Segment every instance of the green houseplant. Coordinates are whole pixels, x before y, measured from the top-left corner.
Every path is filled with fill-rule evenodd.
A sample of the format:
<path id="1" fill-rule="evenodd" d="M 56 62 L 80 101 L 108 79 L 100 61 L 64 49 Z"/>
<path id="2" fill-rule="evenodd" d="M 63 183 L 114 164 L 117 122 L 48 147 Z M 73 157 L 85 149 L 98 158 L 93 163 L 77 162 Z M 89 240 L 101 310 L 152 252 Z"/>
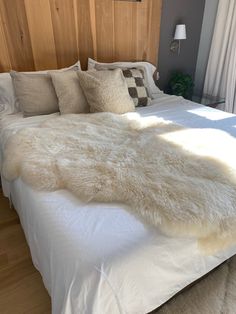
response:
<path id="1" fill-rule="evenodd" d="M 178 96 L 183 96 L 184 98 L 191 99 L 192 94 L 193 90 L 193 85 L 194 87 L 193 81 L 190 75 L 182 73 L 183 72 L 174 72 L 171 76 L 171 77 L 168 84 L 168 93 Z"/>

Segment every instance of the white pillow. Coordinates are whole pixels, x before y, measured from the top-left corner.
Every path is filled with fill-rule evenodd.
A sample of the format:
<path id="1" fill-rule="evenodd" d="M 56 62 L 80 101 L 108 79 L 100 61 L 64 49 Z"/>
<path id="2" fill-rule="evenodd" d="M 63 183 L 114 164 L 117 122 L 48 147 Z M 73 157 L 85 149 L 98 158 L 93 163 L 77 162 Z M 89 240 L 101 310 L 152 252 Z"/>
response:
<path id="1" fill-rule="evenodd" d="M 94 60 L 90 58 L 88 58 L 88 70 L 96 69 L 95 68 L 96 64 L 102 65 L 102 66 L 106 67 L 129 68 L 138 67 L 142 67 L 145 69 L 147 76 L 146 81 L 147 79 L 148 87 L 148 91 L 151 98 L 156 98 L 158 94 L 163 93 L 156 85 L 153 79 L 153 76 L 156 70 L 155 66 L 148 62 L 123 62 L 105 63 L 101 63 Z M 159 73 L 156 74 L 158 80 L 159 74 Z"/>
<path id="2" fill-rule="evenodd" d="M 0 100 L 1 114 L 4 113 L 12 113 L 16 111 L 15 107 L 16 105 L 16 100 L 14 92 L 13 85 L 11 77 L 9 73 L 0 73 Z"/>
<path id="3" fill-rule="evenodd" d="M 14 89 L 11 77 L 9 73 L 0 73 L 0 114 L 4 113 L 9 114 L 17 112 L 21 111 L 20 110 L 18 101 L 17 101 L 15 96 Z M 81 71 L 80 60 L 73 65 L 69 67 L 57 70 L 54 70 L 61 72 L 77 68 L 77 69 Z M 21 72 L 24 73 L 37 74 L 42 73 L 46 73 L 51 70 L 45 70 L 43 71 Z"/>

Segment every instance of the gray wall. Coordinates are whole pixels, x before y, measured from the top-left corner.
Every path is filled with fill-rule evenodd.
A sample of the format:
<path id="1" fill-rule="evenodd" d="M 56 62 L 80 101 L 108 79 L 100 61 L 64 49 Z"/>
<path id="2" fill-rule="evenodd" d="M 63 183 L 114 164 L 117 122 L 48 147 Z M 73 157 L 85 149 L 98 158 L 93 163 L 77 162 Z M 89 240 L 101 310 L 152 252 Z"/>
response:
<path id="1" fill-rule="evenodd" d="M 191 75 L 194 78 L 195 71 L 198 53 L 199 42 L 200 38 L 205 2 L 205 0 L 163 0 L 162 18 L 161 25 L 160 45 L 158 65 L 158 69 L 160 74 L 160 78 L 157 85 L 163 90 L 166 86 L 171 74 L 174 70 L 179 70 Z M 181 52 L 179 56 L 170 51 L 170 45 L 174 35 L 175 25 L 180 23 L 186 24 L 187 32 L 187 40 L 183 40 L 181 43 Z"/>
<path id="2" fill-rule="evenodd" d="M 203 20 L 201 36 L 200 40 L 198 57 L 197 61 L 195 77 L 195 86 L 194 93 L 197 95 L 201 95 L 203 90 L 206 71 L 209 54 L 210 50 L 212 37 L 213 35 L 215 22 L 219 0 L 206 0 L 205 9 Z"/>

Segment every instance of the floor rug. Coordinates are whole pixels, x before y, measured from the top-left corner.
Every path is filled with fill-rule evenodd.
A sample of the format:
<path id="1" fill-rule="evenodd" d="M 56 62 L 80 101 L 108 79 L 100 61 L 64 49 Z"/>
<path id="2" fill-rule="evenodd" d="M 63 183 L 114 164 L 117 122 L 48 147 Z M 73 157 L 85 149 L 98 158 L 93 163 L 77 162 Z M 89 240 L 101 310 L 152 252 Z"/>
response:
<path id="1" fill-rule="evenodd" d="M 190 288 L 184 291 L 175 297 L 159 309 L 151 314 L 236 314 L 236 257 L 234 257 L 212 272 Z"/>

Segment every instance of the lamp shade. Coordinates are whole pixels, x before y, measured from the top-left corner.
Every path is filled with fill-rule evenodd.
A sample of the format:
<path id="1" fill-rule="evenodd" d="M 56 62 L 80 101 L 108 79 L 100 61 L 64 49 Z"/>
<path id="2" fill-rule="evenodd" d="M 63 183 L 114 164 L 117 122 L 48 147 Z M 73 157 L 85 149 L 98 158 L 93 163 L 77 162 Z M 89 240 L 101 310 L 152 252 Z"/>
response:
<path id="1" fill-rule="evenodd" d="M 174 38 L 176 40 L 183 40 L 187 38 L 186 35 L 186 25 L 184 24 L 180 24 L 176 25 L 176 26 Z"/>

